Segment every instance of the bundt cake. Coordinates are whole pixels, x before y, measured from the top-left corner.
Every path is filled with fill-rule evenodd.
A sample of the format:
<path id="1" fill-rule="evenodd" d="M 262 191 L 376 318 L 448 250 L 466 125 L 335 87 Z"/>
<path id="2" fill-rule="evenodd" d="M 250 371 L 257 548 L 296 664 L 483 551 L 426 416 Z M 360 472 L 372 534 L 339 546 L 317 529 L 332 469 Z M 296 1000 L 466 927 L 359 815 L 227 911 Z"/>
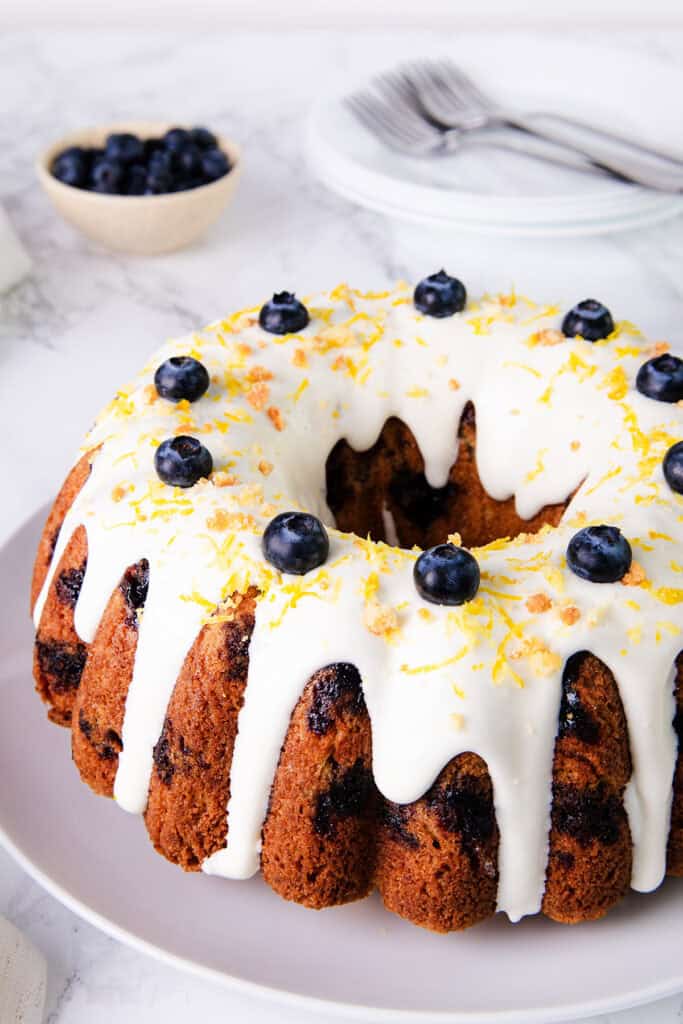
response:
<path id="1" fill-rule="evenodd" d="M 155 849 L 184 868 L 240 880 L 258 871 L 281 896 L 315 908 L 352 901 L 378 889 L 386 908 L 436 932 L 462 929 L 502 910 L 514 921 L 540 911 L 560 922 L 599 918 L 631 888 L 647 892 L 683 869 L 683 462 L 683 361 L 593 300 L 583 300 L 566 314 L 513 293 L 468 301 L 462 283 L 441 271 L 412 288 L 365 294 L 344 285 L 302 303 L 289 292 L 164 346 L 99 416 L 49 515 L 37 554 L 32 593 L 36 626 L 35 679 L 53 721 L 71 728 L 73 757 L 84 782 L 144 818 Z"/>

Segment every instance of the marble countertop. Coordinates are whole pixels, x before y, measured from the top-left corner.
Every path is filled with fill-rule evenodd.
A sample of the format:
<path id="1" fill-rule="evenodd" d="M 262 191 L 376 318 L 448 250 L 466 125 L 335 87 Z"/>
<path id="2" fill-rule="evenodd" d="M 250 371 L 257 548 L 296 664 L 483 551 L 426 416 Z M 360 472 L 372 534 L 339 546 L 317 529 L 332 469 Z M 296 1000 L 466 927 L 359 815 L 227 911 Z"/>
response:
<path id="1" fill-rule="evenodd" d="M 90 419 L 164 335 L 180 333 L 283 287 L 309 292 L 344 280 L 379 288 L 401 277 L 414 280 L 444 265 L 464 279 L 471 293 L 508 288 L 567 303 L 591 293 L 655 337 L 681 338 L 683 218 L 640 232 L 574 240 L 496 239 L 444 232 L 390 220 L 339 200 L 309 176 L 302 154 L 302 117 L 319 84 L 332 88 L 391 59 L 467 47 L 466 35 L 447 40 L 440 33 L 260 33 L 202 34 L 55 32 L 1 35 L 0 42 L 0 198 L 35 263 L 31 277 L 0 300 L 0 401 L 13 443 L 0 450 L 3 487 L 0 544 L 57 489 Z M 30 165 L 38 150 L 58 135 L 87 124 L 144 116 L 207 123 L 242 142 L 246 168 L 236 203 L 201 245 L 170 256 L 141 260 L 96 250 L 58 219 L 37 187 Z M 177 972 L 124 947 L 81 921 L 44 892 L 0 851 L 0 910 L 29 934 L 49 959 L 48 1023 L 185 1021 L 189 1013 L 204 1020 L 303 1021 L 309 1018 L 254 1001 Z M 612 35 L 609 43 L 623 48 L 626 67 L 630 50 L 644 49 L 662 62 L 683 60 L 683 32 L 642 32 Z M 600 1020 L 602 1024 L 673 1024 L 683 1018 L 683 996 Z"/>

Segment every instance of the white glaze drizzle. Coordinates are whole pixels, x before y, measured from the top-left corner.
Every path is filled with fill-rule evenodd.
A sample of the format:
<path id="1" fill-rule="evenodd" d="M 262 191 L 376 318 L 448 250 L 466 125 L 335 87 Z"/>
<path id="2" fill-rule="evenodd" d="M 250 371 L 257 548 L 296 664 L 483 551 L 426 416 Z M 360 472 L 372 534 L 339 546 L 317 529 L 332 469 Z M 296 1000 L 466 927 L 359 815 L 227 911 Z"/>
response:
<path id="1" fill-rule="evenodd" d="M 364 295 L 345 286 L 308 302 L 312 322 L 300 335 L 277 338 L 261 332 L 253 309 L 211 325 L 203 332 L 167 343 L 102 414 L 83 446 L 97 451 L 90 476 L 68 513 L 34 614 L 38 623 L 54 570 L 74 530 L 82 523 L 88 534 L 88 564 L 74 619 L 81 639 L 90 643 L 110 595 L 127 566 L 144 557 L 150 563 L 150 588 L 140 623 L 134 672 L 128 695 L 114 796 L 124 809 L 144 811 L 154 751 L 177 675 L 201 627 L 221 603 L 252 585 L 259 588 L 245 697 L 232 764 L 228 844 L 203 864 L 205 872 L 244 878 L 258 869 L 261 830 L 273 776 L 293 709 L 313 671 L 336 661 L 353 661 L 361 675 L 373 733 L 373 772 L 381 793 L 400 804 L 419 798 L 453 755 L 475 751 L 488 763 L 500 836 L 498 906 L 514 920 L 540 909 L 546 868 L 552 765 L 564 661 L 577 650 L 592 650 L 614 672 L 626 713 L 634 769 L 625 800 L 634 843 L 633 888 L 645 891 L 658 886 L 664 874 L 676 745 L 673 719 L 672 664 L 681 646 L 683 502 L 665 483 L 660 464 L 668 447 L 683 436 L 683 409 L 644 398 L 633 389 L 634 374 L 653 351 L 630 324 L 620 323 L 613 337 L 596 345 L 539 333 L 558 328 L 559 311 L 513 295 L 488 298 L 445 321 L 417 314 L 407 284 L 389 293 Z M 484 488 L 497 500 L 513 496 L 524 519 L 580 487 L 557 529 L 477 550 L 483 584 L 474 602 L 453 610 L 421 602 L 411 581 L 415 554 L 331 530 L 331 550 L 327 565 L 303 578 L 280 575 L 260 555 L 260 535 L 274 513 L 299 506 L 332 521 L 325 499 L 324 460 L 342 436 L 356 449 L 368 449 L 392 414 L 405 422 L 417 439 L 431 486 L 442 486 L 457 455 L 457 427 L 467 400 L 477 407 L 477 465 Z M 591 584 L 567 571 L 564 556 L 569 539 L 581 525 L 606 521 L 618 526 L 629 539 L 645 579 L 637 586 Z M 213 453 L 215 474 L 186 492 L 161 485 L 152 467 L 155 446 L 174 432 L 199 436 Z M 151 377 L 161 361 L 176 353 L 201 358 L 213 378 L 208 394 L 192 406 L 155 399 Z M 378 636 L 367 628 L 367 611 L 379 607 L 392 611 L 397 628 Z M 553 601 L 551 610 L 532 615 L 525 600 L 540 591 Z M 569 605 L 581 615 L 571 626 L 561 616 Z"/>

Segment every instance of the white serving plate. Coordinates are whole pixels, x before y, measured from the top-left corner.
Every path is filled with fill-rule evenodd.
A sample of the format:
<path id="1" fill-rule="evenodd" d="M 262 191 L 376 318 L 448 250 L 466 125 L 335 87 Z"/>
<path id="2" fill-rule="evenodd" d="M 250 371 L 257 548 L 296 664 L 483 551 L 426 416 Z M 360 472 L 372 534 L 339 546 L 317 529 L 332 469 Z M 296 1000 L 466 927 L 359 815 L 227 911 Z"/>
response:
<path id="1" fill-rule="evenodd" d="M 0 624 L 0 841 L 25 869 L 54 896 L 86 920 L 129 945 L 173 965 L 246 992 L 296 1007 L 343 1014 L 362 1021 L 445 1022 L 452 1024 L 545 1024 L 629 1007 L 683 990 L 683 961 L 680 954 L 683 881 L 670 879 L 654 896 L 632 896 L 602 922 L 570 928 L 531 918 L 514 927 L 501 916 L 465 933 L 443 936 L 429 934 L 385 912 L 376 898 L 350 906 L 317 913 L 283 902 L 259 879 L 238 883 L 182 872 L 154 853 L 141 820 L 119 810 L 113 802 L 94 796 L 79 780 L 69 754 L 69 733 L 49 724 L 32 684 L 30 670 L 32 631 L 26 606 L 32 559 L 46 512 L 42 509 L 0 551 L 0 575 L 6 592 Z"/>
<path id="2" fill-rule="evenodd" d="M 325 183 L 354 202 L 387 214 L 437 227 L 508 235 L 573 236 L 632 229 L 664 220 L 683 212 L 683 198 L 562 169 L 488 147 L 430 160 L 411 159 L 392 152 L 373 139 L 344 106 L 340 96 L 322 98 L 312 110 L 307 129 L 307 152 L 313 169 Z M 469 37 L 466 51 L 449 41 L 444 53 L 459 62 L 484 88 L 513 108 L 529 111 L 556 110 L 627 133 L 661 147 L 680 152 L 680 126 L 683 121 L 683 69 L 634 50 L 625 51 L 598 43 L 485 35 Z M 392 66 L 388 55 L 383 57 L 384 66 Z M 364 82 L 349 83 L 348 92 Z"/>

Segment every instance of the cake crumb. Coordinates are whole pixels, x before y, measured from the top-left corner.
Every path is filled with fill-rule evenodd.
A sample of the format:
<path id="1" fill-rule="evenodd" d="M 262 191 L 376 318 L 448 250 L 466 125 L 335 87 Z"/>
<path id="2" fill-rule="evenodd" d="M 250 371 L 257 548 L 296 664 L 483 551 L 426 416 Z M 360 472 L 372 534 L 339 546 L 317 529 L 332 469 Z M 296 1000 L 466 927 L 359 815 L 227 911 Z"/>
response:
<path id="1" fill-rule="evenodd" d="M 111 497 L 114 502 L 120 502 L 125 496 L 127 489 L 123 485 L 119 484 L 114 487 L 111 493 Z"/>
<path id="2" fill-rule="evenodd" d="M 552 601 L 545 593 L 536 593 L 528 598 L 525 603 L 528 611 L 533 614 L 539 614 L 548 611 L 552 606 Z"/>
<path id="3" fill-rule="evenodd" d="M 448 382 L 448 386 L 450 390 L 456 391 L 460 389 L 460 384 L 458 380 L 454 378 L 450 378 Z"/>
<path id="4" fill-rule="evenodd" d="M 256 521 L 252 515 L 239 512 L 235 513 L 228 512 L 224 509 L 218 509 L 213 513 L 207 517 L 206 524 L 209 529 L 221 531 L 228 530 L 255 530 L 256 526 Z"/>
<path id="5" fill-rule="evenodd" d="M 528 342 L 532 347 L 538 345 L 546 347 L 560 344 L 565 341 L 565 337 L 560 330 L 553 328 L 545 328 L 533 333 Z"/>
<path id="6" fill-rule="evenodd" d="M 560 619 L 565 625 L 570 626 L 576 623 L 581 617 L 581 613 L 577 605 L 569 604 L 560 609 L 559 614 Z"/>
<path id="7" fill-rule="evenodd" d="M 664 341 L 657 341 L 645 349 L 644 350 L 643 354 L 652 357 L 656 357 L 670 351 L 670 344 Z"/>
<path id="8" fill-rule="evenodd" d="M 562 663 L 561 657 L 546 646 L 543 641 L 536 637 L 525 637 L 514 652 L 509 655 L 512 660 L 527 659 L 535 676 L 547 676 L 558 670 Z"/>
<path id="9" fill-rule="evenodd" d="M 253 350 L 248 344 L 242 342 L 237 345 L 237 351 L 240 356 L 246 357 L 252 354 Z"/>
<path id="10" fill-rule="evenodd" d="M 581 443 L 577 440 L 573 440 L 570 444 L 570 447 L 572 451 L 577 451 L 581 447 Z"/>
<path id="11" fill-rule="evenodd" d="M 375 599 L 371 599 L 365 606 L 364 615 L 364 623 L 370 632 L 378 636 L 387 636 L 394 632 L 398 629 L 398 617 L 396 612 L 393 608 L 383 605 Z"/>
<path id="12" fill-rule="evenodd" d="M 231 515 L 223 509 L 218 509 L 206 518 L 206 524 L 209 529 L 216 530 L 227 530 L 230 524 Z"/>
<path id="13" fill-rule="evenodd" d="M 645 571 L 639 563 L 633 560 L 630 569 L 624 576 L 621 581 L 624 586 L 641 586 L 647 579 Z"/>
<path id="14" fill-rule="evenodd" d="M 456 532 L 448 535 L 447 539 L 448 543 L 458 547 L 462 546 L 462 539 L 460 533 Z"/>
<path id="15" fill-rule="evenodd" d="M 154 384 L 147 384 L 143 390 L 144 395 L 146 404 L 150 405 L 157 401 L 159 395 L 156 388 Z"/>
<path id="16" fill-rule="evenodd" d="M 258 470 L 262 475 L 267 476 L 272 472 L 273 468 L 273 464 L 263 458 L 258 464 Z"/>
<path id="17" fill-rule="evenodd" d="M 213 472 L 210 479 L 216 487 L 223 487 L 232 486 L 237 483 L 237 475 L 223 471 Z"/>
<path id="18" fill-rule="evenodd" d="M 247 380 L 253 383 L 272 380 L 273 378 L 273 372 L 261 365 L 255 365 L 247 372 Z"/>
<path id="19" fill-rule="evenodd" d="M 292 363 L 296 366 L 302 368 L 306 367 L 308 364 L 308 359 L 306 354 L 304 350 L 300 348 L 294 350 L 292 357 Z"/>
<path id="20" fill-rule="evenodd" d="M 283 431 L 285 426 L 284 420 L 280 410 L 278 407 L 270 406 L 267 411 L 267 414 L 273 425 L 277 431 Z"/>
<path id="21" fill-rule="evenodd" d="M 464 728 L 465 722 L 465 716 L 460 713 L 451 713 L 449 717 L 453 727 L 456 731 L 460 731 Z"/>
<path id="22" fill-rule="evenodd" d="M 261 411 L 265 406 L 270 394 L 270 388 L 267 383 L 260 381 L 252 385 L 246 393 L 246 398 L 250 405 L 257 411 Z"/>

